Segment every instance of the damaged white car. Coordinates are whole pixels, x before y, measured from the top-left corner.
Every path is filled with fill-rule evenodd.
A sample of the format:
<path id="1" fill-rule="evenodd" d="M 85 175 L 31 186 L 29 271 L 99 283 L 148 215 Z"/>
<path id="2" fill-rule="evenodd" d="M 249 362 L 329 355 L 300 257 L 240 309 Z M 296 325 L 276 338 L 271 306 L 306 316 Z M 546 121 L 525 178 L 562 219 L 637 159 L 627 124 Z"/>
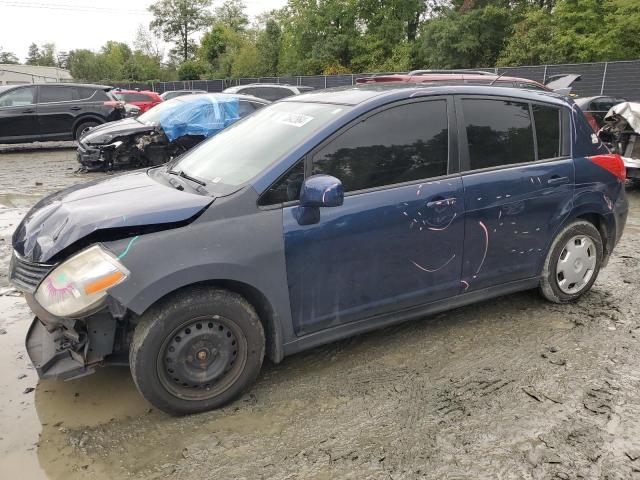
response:
<path id="1" fill-rule="evenodd" d="M 136 168 L 161 165 L 192 148 L 207 138 L 211 137 L 238 120 L 271 103 L 253 96 L 217 93 L 183 96 L 161 103 L 136 118 L 129 118 L 105 124 L 90 130 L 80 138 L 77 157 L 82 169 L 89 171 L 101 170 L 106 171 L 125 168 Z"/>
<path id="2" fill-rule="evenodd" d="M 627 174 L 627 179 L 631 181 L 636 185 L 640 185 L 640 103 L 634 102 L 623 102 L 616 105 L 609 110 L 604 119 L 604 125 L 599 132 L 599 136 L 612 152 L 620 154 L 624 162 Z"/>

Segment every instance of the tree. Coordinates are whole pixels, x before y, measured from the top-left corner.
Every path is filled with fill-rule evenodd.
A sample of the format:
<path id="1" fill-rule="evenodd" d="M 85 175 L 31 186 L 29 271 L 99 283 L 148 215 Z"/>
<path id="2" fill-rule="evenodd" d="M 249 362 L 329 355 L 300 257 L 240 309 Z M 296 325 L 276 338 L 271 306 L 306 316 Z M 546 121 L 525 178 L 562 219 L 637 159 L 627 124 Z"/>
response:
<path id="1" fill-rule="evenodd" d="M 553 14 L 543 9 L 533 9 L 527 13 L 523 20 L 515 25 L 514 32 L 509 38 L 497 61 L 497 65 L 503 66 L 516 65 L 531 65 L 560 62 L 562 59 L 554 45 L 556 27 Z"/>
<path id="2" fill-rule="evenodd" d="M 44 66 L 57 66 L 57 57 L 56 53 L 55 44 L 51 43 L 46 43 L 41 46 L 40 51 L 40 56 L 38 60 L 37 65 Z"/>
<path id="3" fill-rule="evenodd" d="M 26 61 L 26 64 L 31 65 L 38 65 L 39 60 L 41 55 L 40 52 L 39 48 L 36 43 L 32 43 L 28 48 L 28 53 Z"/>
<path id="4" fill-rule="evenodd" d="M 211 22 L 211 16 L 208 10 L 212 4 L 211 0 L 160 0 L 149 7 L 149 11 L 153 14 L 154 18 L 150 24 L 150 29 L 167 41 L 177 43 L 177 50 L 184 61 L 188 60 L 195 51 L 195 45 L 192 38 L 193 34 L 204 29 Z"/>
<path id="5" fill-rule="evenodd" d="M 136 36 L 133 43 L 135 51 L 152 58 L 156 58 L 160 63 L 164 56 L 164 51 L 157 37 L 154 36 L 150 30 L 146 29 L 143 25 L 139 25 L 136 32 Z"/>
<path id="6" fill-rule="evenodd" d="M 440 16 L 427 20 L 422 27 L 420 56 L 424 66 L 430 68 L 454 68 L 493 67 L 511 32 L 512 19 L 512 11 L 507 7 L 490 5 L 480 8 L 473 8 L 462 13 L 452 9 L 448 9 Z"/>
<path id="7" fill-rule="evenodd" d="M 205 68 L 198 62 L 193 60 L 184 61 L 178 70 L 178 74 L 179 80 L 199 80 L 201 76 L 205 72 Z"/>
<path id="8" fill-rule="evenodd" d="M 221 55 L 225 53 L 227 49 L 227 28 L 223 25 L 219 23 L 215 23 L 210 30 L 203 35 L 199 51 L 199 55 L 202 60 L 209 65 L 212 71 L 215 71 L 219 69 Z"/>
<path id="9" fill-rule="evenodd" d="M 4 51 L 1 46 L 0 49 L 0 64 L 16 64 L 20 63 L 18 58 L 14 53 L 9 51 Z"/>
<path id="10" fill-rule="evenodd" d="M 249 22 L 249 20 L 245 12 L 245 6 L 243 0 L 226 0 L 221 6 L 215 9 L 215 17 L 216 21 L 229 27 L 238 32 L 245 30 Z"/>
<path id="11" fill-rule="evenodd" d="M 256 48 L 258 56 L 259 69 L 259 76 L 274 76 L 278 74 L 278 69 L 282 39 L 282 31 L 279 25 L 272 17 L 266 20 L 264 30 L 259 33 L 258 39 L 256 44 Z"/>
<path id="12" fill-rule="evenodd" d="M 62 51 L 57 53 L 56 64 L 59 68 L 67 69 L 69 68 L 68 61 L 69 53 L 67 52 Z"/>

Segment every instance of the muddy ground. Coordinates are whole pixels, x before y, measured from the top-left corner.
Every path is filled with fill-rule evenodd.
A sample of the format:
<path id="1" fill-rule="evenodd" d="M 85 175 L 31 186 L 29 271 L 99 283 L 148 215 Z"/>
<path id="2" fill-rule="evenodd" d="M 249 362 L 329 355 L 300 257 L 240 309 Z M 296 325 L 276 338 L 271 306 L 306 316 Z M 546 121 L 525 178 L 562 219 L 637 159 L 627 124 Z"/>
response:
<path id="1" fill-rule="evenodd" d="M 300 479 L 305 478 L 562 479 L 640 479 L 640 303 L 638 297 L 640 262 L 640 192 L 630 191 L 631 214 L 623 240 L 591 292 L 573 306 L 547 304 L 532 290 L 328 345 L 287 359 L 280 365 L 266 364 L 256 386 L 244 397 L 222 410 L 184 418 L 173 418 L 155 410 L 138 396 L 126 368 L 110 368 L 76 381 L 37 381 L 22 344 L 31 316 L 22 298 L 4 290 L 11 232 L 28 207 L 46 193 L 89 178 L 74 174 L 73 150 L 43 150 L 0 153 L 0 262 L 4 276 L 0 280 L 0 409 L 0 478 L 93 478 L 193 478 Z"/>

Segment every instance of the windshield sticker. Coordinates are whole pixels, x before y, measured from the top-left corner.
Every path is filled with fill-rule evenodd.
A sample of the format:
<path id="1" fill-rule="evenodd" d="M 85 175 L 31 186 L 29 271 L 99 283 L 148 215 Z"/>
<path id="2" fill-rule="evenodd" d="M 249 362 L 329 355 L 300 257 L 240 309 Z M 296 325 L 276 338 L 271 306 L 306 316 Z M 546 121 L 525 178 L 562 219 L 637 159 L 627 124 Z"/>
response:
<path id="1" fill-rule="evenodd" d="M 276 120 L 280 123 L 296 127 L 301 127 L 305 125 L 314 119 L 314 117 L 309 116 L 302 114 L 288 113 L 284 113 Z"/>
<path id="2" fill-rule="evenodd" d="M 338 109 L 333 110 L 331 113 L 335 115 L 336 114 L 340 113 L 343 110 L 340 108 L 336 108 Z"/>

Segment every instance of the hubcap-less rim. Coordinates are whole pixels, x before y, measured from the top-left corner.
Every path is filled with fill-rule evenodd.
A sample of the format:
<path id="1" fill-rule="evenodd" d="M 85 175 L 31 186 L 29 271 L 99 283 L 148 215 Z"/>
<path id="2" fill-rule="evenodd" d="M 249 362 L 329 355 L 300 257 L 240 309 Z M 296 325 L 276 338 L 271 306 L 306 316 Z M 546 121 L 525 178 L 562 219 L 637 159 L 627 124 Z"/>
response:
<path id="1" fill-rule="evenodd" d="M 583 235 L 578 235 L 571 238 L 565 245 L 561 253 L 557 262 L 556 274 L 558 286 L 563 293 L 568 294 L 574 294 L 580 292 L 590 281 L 594 273 L 596 266 L 597 254 L 594 242 L 590 238 Z"/>
<path id="2" fill-rule="evenodd" d="M 237 379 L 243 370 L 246 362 L 247 350 L 246 340 L 240 328 L 233 322 L 220 316 L 200 317 L 189 320 L 174 330 L 163 342 L 157 362 L 157 368 L 159 379 L 168 392 L 179 398 L 190 400 L 204 400 L 219 395 L 230 387 Z"/>

